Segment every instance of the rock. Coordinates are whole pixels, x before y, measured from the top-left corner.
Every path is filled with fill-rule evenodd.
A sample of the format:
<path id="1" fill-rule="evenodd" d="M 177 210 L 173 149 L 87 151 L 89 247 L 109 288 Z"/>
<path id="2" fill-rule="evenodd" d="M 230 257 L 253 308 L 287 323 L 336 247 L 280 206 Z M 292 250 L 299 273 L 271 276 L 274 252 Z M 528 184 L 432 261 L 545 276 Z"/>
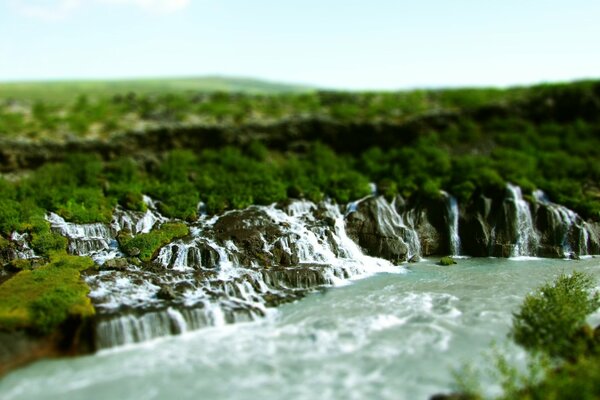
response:
<path id="1" fill-rule="evenodd" d="M 436 394 L 430 397 L 430 400 L 480 400 L 480 397 L 474 395 L 462 393 L 453 393 L 449 394 Z"/>
<path id="2" fill-rule="evenodd" d="M 447 266 L 457 264 L 457 263 L 452 257 L 446 256 L 447 257 L 442 257 L 438 263 L 438 265 L 445 266 Z"/>
<path id="3" fill-rule="evenodd" d="M 238 259 L 241 264 L 249 268 L 254 262 L 264 267 L 268 267 L 282 263 L 288 265 L 295 259 L 294 255 L 282 255 L 284 251 L 280 248 L 276 255 L 266 249 L 268 243 L 273 243 L 283 236 L 282 227 L 277 224 L 263 211 L 257 208 L 252 207 L 244 210 L 234 211 L 226 214 L 218 219 L 214 226 L 214 231 L 216 239 L 221 243 L 228 241 L 233 242 L 239 251 L 238 255 Z"/>
<path id="4" fill-rule="evenodd" d="M 394 263 L 398 263 L 406 260 L 408 252 L 408 247 L 402 238 L 406 235 L 406 228 L 401 225 L 398 220 L 397 214 L 388 202 L 382 197 L 371 197 L 357 204 L 357 210 L 349 214 L 346 218 L 346 228 L 348 236 L 356 242 L 368 255 L 378 257 L 384 258 Z"/>
<path id="5" fill-rule="evenodd" d="M 410 263 L 417 263 L 421 261 L 421 257 L 418 255 L 414 255 L 407 261 Z"/>
<path id="6" fill-rule="evenodd" d="M 116 259 L 111 259 L 106 261 L 100 268 L 100 269 L 105 270 L 124 270 L 128 268 L 129 262 L 127 259 L 123 258 L 114 258 Z"/>
<path id="7" fill-rule="evenodd" d="M 168 301 L 173 300 L 177 297 L 175 291 L 172 287 L 164 285 L 163 284 L 157 294 L 157 298 Z"/>
<path id="8" fill-rule="evenodd" d="M 140 249 L 136 247 L 133 247 L 128 250 L 128 256 L 134 257 L 139 256 L 141 252 Z"/>
<path id="9" fill-rule="evenodd" d="M 7 264 L 14 260 L 18 257 L 16 249 L 14 247 L 13 243 L 8 241 L 4 239 L 0 235 L 0 267 Z"/>

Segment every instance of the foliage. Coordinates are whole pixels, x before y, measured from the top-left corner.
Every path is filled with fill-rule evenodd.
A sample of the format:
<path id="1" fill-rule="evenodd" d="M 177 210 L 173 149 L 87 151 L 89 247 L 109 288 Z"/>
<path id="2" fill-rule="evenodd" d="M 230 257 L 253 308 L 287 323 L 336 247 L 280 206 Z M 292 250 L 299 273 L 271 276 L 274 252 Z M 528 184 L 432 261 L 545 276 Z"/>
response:
<path id="1" fill-rule="evenodd" d="M 267 204 L 298 196 L 316 201 L 328 197 L 343 203 L 369 194 L 368 182 L 377 182 L 381 193 L 390 198 L 400 193 L 403 197 L 436 198 L 442 189 L 466 203 L 476 194 L 501 195 L 507 182 L 520 185 L 526 194 L 542 188 L 553 201 L 567 206 L 586 218 L 600 220 L 600 116 L 600 84 L 593 81 L 509 89 L 463 89 L 380 93 L 372 92 L 360 93 L 320 91 L 274 95 L 232 93 L 222 90 L 205 93 L 187 93 L 182 89 L 193 82 L 180 81 L 165 86 L 158 82 L 124 82 L 107 85 L 86 83 L 73 84 L 74 97 L 53 102 L 42 99 L 0 100 L 0 121 L 13 127 L 0 127 L 0 135 L 59 141 L 71 140 L 73 135 L 106 140 L 127 130 L 193 125 L 226 127 L 232 135 L 240 135 L 241 148 L 175 150 L 143 164 L 126 157 L 105 162 L 93 154 L 74 154 L 63 162 L 46 164 L 15 184 L 0 179 L 0 233 L 6 235 L 28 223 L 29 216 L 51 210 L 76 223 L 109 222 L 115 205 L 144 212 L 143 193 L 159 200 L 159 210 L 168 216 L 188 220 L 197 218 L 199 201 L 210 214 L 254 204 Z M 302 147 L 269 149 L 251 135 L 245 143 L 244 126 L 308 119 L 332 121 L 349 130 L 348 136 L 323 133 L 324 144 L 315 143 L 312 133 Z M 362 122 L 375 128 L 365 134 L 359 127 Z M 379 126 L 392 126 L 391 133 L 379 132 Z M 346 146 L 353 141 L 371 146 Z M 337 149 L 354 149 L 350 155 Z M 49 91 L 60 87 L 48 85 Z M 551 109 L 542 104 L 556 104 Z"/>
<path id="2" fill-rule="evenodd" d="M 586 350 L 578 339 L 577 334 L 582 330 L 586 323 L 586 317 L 600 307 L 600 298 L 598 293 L 590 294 L 589 290 L 595 286 L 591 277 L 579 272 L 575 272 L 570 275 L 562 275 L 552 284 L 543 285 L 536 293 L 527 296 L 519 312 L 514 315 L 513 326 L 511 334 L 515 342 L 532 351 L 540 351 L 554 357 L 572 357 Z"/>
<path id="3" fill-rule="evenodd" d="M 120 237 L 120 244 L 123 250 L 127 254 L 133 254 L 135 249 L 139 250 L 139 258 L 144 261 L 149 261 L 157 250 L 177 238 L 183 237 L 189 234 L 189 228 L 184 223 L 165 223 L 158 228 L 148 233 L 140 234 L 132 238 Z"/>
<path id="4" fill-rule="evenodd" d="M 597 292 L 589 293 L 596 286 L 591 276 L 580 272 L 575 272 L 570 275 L 561 274 L 553 283 L 542 286 L 534 293 L 526 297 L 519 311 L 513 316 L 513 325 L 510 336 L 529 352 L 527 368 L 523 371 L 515 366 L 497 349 L 494 353 L 494 372 L 500 382 L 503 392 L 499 398 L 504 399 L 544 400 L 549 399 L 575 399 L 590 400 L 600 398 L 600 338 L 586 322 L 586 318 L 600 307 L 600 300 Z M 455 376 L 458 389 L 472 398 L 482 398 L 479 376 L 473 374 L 467 377 Z"/>
<path id="5" fill-rule="evenodd" d="M 70 316 L 87 317 L 94 314 L 94 309 L 88 296 L 89 289 L 80 276 L 80 271 L 93 267 L 94 263 L 90 258 L 64 255 L 55 255 L 51 263 L 32 270 L 23 270 L 7 281 L 0 285 L 0 330 L 27 329 L 43 334 L 49 333 L 55 329 Z"/>
<path id="6" fill-rule="evenodd" d="M 453 265 L 458 263 L 450 256 L 446 256 L 441 258 L 438 264 L 442 266 L 448 266 Z"/>

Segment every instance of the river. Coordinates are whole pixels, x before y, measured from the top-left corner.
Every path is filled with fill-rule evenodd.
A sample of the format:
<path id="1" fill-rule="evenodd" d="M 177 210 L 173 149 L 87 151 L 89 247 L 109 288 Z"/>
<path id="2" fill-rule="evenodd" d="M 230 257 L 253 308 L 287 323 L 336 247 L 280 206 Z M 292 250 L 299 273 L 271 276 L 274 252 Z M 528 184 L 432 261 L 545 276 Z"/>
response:
<path id="1" fill-rule="evenodd" d="M 0 381 L 0 398 L 5 399 L 261 399 L 426 399 L 433 394 L 451 390 L 454 382 L 452 372 L 466 363 L 481 371 L 489 366 L 491 345 L 494 341 L 511 359 L 522 360 L 523 352 L 507 341 L 512 315 L 528 292 L 558 275 L 575 269 L 589 272 L 600 279 L 600 258 L 591 258 L 579 261 L 548 259 L 471 259 L 459 259 L 459 265 L 442 268 L 427 260 L 399 269 L 397 273 L 381 273 L 341 286 L 316 291 L 299 301 L 281 306 L 259 321 L 210 328 L 140 344 L 107 350 L 91 356 L 38 362 L 8 375 Z M 486 391 L 492 395 L 497 388 L 492 381 L 484 380 Z M 600 323 L 600 314 L 594 314 L 591 323 Z"/>

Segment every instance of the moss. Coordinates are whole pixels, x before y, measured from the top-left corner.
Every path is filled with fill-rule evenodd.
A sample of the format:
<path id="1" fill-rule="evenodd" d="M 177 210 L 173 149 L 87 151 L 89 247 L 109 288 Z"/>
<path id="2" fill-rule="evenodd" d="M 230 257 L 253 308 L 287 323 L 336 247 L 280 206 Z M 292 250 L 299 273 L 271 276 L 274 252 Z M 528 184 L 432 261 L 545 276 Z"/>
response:
<path id="1" fill-rule="evenodd" d="M 33 260 L 27 259 L 13 259 L 8 265 L 8 269 L 12 271 L 16 272 L 24 270 L 29 270 L 33 268 L 34 262 Z"/>
<path id="2" fill-rule="evenodd" d="M 442 257 L 438 263 L 439 265 L 444 266 L 448 266 L 453 265 L 458 263 L 451 257 L 447 256 L 444 257 Z"/>
<path id="3" fill-rule="evenodd" d="M 44 257 L 48 257 L 52 252 L 61 251 L 65 251 L 68 243 L 67 239 L 59 234 L 51 232 L 49 231 L 37 232 L 32 233 L 32 238 L 31 242 L 32 248 L 37 254 Z"/>
<path id="4" fill-rule="evenodd" d="M 80 272 L 93 266 L 93 261 L 87 257 L 68 256 L 55 253 L 52 257 L 52 262 L 33 270 L 23 270 L 7 281 L 0 285 L 0 329 L 4 330 L 25 329 L 42 334 L 47 334 L 55 329 L 70 316 L 86 318 L 94 315 L 95 311 L 88 296 L 89 289 L 80 276 Z"/>
<path id="5" fill-rule="evenodd" d="M 183 237 L 189 234 L 189 229 L 184 223 L 165 223 L 158 228 L 148 233 L 138 235 L 132 238 L 128 238 L 122 235 L 120 245 L 125 253 L 133 256 L 137 255 L 142 261 L 150 261 L 159 248 L 169 243 L 175 239 Z"/>
<path id="6" fill-rule="evenodd" d="M 0 250 L 5 249 L 3 248 L 8 248 L 10 244 L 10 242 L 6 239 L 1 236 L 0 237 Z"/>

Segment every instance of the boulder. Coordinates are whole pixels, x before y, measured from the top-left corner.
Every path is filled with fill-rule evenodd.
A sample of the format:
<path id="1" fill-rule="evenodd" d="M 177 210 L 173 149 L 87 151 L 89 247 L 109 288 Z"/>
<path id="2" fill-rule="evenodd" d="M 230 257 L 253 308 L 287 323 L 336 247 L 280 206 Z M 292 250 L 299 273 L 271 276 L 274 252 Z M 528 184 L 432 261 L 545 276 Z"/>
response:
<path id="1" fill-rule="evenodd" d="M 116 258 L 114 259 L 110 259 L 105 262 L 100 268 L 100 269 L 105 270 L 126 270 L 129 264 L 128 260 L 124 258 Z"/>
<path id="2" fill-rule="evenodd" d="M 175 291 L 171 286 L 163 285 L 157 293 L 157 298 L 168 301 L 174 300 L 177 296 L 176 292 Z"/>

